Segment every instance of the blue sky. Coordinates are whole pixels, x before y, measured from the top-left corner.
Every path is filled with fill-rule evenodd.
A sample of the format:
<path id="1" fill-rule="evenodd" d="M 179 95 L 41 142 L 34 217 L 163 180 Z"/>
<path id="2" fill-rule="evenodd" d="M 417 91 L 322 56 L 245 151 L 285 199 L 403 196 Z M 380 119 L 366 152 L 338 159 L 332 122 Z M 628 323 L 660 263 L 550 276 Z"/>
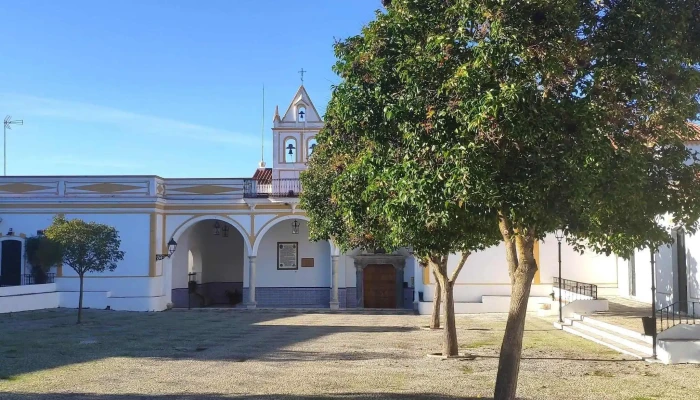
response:
<path id="1" fill-rule="evenodd" d="M 265 87 L 266 160 L 270 162 L 271 124 L 275 104 L 284 112 L 300 83 L 299 69 L 306 69 L 305 86 L 321 114 L 330 98 L 330 86 L 339 81 L 331 69 L 335 61 L 332 46 L 335 39 L 357 34 L 381 6 L 380 0 L 130 0 L 108 1 L 80 0 L 1 0 L 0 116 L 10 115 L 26 123 L 8 132 L 8 175 L 105 174 L 155 174 L 167 177 L 249 177 L 254 171 L 260 158 L 263 83 Z"/>

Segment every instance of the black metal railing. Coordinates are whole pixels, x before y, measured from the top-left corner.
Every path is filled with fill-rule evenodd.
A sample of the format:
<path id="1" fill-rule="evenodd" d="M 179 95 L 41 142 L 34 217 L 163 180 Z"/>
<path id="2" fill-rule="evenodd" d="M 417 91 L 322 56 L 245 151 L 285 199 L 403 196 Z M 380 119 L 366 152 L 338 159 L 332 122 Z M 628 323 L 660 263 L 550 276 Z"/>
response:
<path id="1" fill-rule="evenodd" d="M 688 301 L 676 302 L 657 310 L 657 318 L 659 319 L 658 332 L 661 332 L 674 326 L 681 324 L 687 324 L 691 325 L 700 324 L 700 302 Z"/>
<path id="2" fill-rule="evenodd" d="M 33 274 L 25 274 L 24 273 L 22 283 L 24 285 L 44 284 L 55 283 L 55 273 L 46 273 L 42 276 L 38 276 Z"/>
<path id="3" fill-rule="evenodd" d="M 244 179 L 244 198 L 259 198 L 282 197 L 299 197 L 301 190 L 301 183 L 299 179 L 273 179 L 264 181 L 260 181 L 253 179 Z"/>
<path id="4" fill-rule="evenodd" d="M 597 299 L 598 291 L 597 285 L 593 284 L 580 282 L 566 279 L 560 279 L 557 277 L 553 277 L 553 288 L 559 288 L 559 296 L 561 296 L 562 300 L 569 302 L 576 300 L 589 299 Z"/>

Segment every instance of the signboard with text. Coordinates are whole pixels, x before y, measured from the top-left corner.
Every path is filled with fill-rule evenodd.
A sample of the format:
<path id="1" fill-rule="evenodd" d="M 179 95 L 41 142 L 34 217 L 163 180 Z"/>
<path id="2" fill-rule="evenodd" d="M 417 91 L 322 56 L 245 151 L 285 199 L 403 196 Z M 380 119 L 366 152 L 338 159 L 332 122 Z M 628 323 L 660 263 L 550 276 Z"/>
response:
<path id="1" fill-rule="evenodd" d="M 298 270 L 298 242 L 277 242 L 277 260 L 278 258 L 277 267 L 278 270 Z"/>

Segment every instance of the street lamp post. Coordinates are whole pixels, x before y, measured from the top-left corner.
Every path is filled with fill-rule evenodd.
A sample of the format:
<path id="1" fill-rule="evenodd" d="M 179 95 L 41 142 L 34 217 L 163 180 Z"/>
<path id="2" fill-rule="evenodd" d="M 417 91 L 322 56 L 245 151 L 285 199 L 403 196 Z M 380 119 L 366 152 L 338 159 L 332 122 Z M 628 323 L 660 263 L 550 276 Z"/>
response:
<path id="1" fill-rule="evenodd" d="M 6 145 L 7 147 L 6 138 L 6 130 L 11 129 L 11 125 L 23 125 L 23 120 L 12 120 L 12 117 L 8 115 L 4 120 L 3 124 L 4 142 L 4 148 L 3 163 L 4 161 L 3 170 L 3 176 L 6 176 L 6 158 L 7 160 L 6 151 Z"/>
<path id="2" fill-rule="evenodd" d="M 657 331 L 656 318 L 656 311 L 655 306 L 656 298 L 655 275 L 655 250 L 653 246 L 650 246 L 650 254 L 651 276 L 651 281 L 652 301 L 651 306 L 652 310 L 652 314 L 651 318 L 653 326 L 652 337 L 652 358 L 656 358 Z"/>
<path id="3" fill-rule="evenodd" d="M 561 242 L 564 237 L 565 233 L 563 229 L 557 229 L 555 232 L 555 237 L 558 243 L 558 290 L 559 322 L 563 324 L 562 307 L 562 285 L 561 268 L 562 264 L 561 251 Z"/>

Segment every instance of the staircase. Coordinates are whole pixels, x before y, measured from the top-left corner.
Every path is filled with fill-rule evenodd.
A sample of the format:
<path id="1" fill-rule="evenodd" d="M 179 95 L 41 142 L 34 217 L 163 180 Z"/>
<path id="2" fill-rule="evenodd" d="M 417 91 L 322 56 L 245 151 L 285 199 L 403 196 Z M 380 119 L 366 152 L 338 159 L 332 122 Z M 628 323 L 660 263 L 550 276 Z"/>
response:
<path id="1" fill-rule="evenodd" d="M 646 359 L 651 357 L 653 353 L 652 348 L 652 337 L 624 328 L 594 319 L 589 316 L 574 313 L 571 318 L 564 318 L 564 323 L 554 322 L 555 327 L 569 333 L 573 334 L 602 345 L 621 353 L 637 359 Z"/>

